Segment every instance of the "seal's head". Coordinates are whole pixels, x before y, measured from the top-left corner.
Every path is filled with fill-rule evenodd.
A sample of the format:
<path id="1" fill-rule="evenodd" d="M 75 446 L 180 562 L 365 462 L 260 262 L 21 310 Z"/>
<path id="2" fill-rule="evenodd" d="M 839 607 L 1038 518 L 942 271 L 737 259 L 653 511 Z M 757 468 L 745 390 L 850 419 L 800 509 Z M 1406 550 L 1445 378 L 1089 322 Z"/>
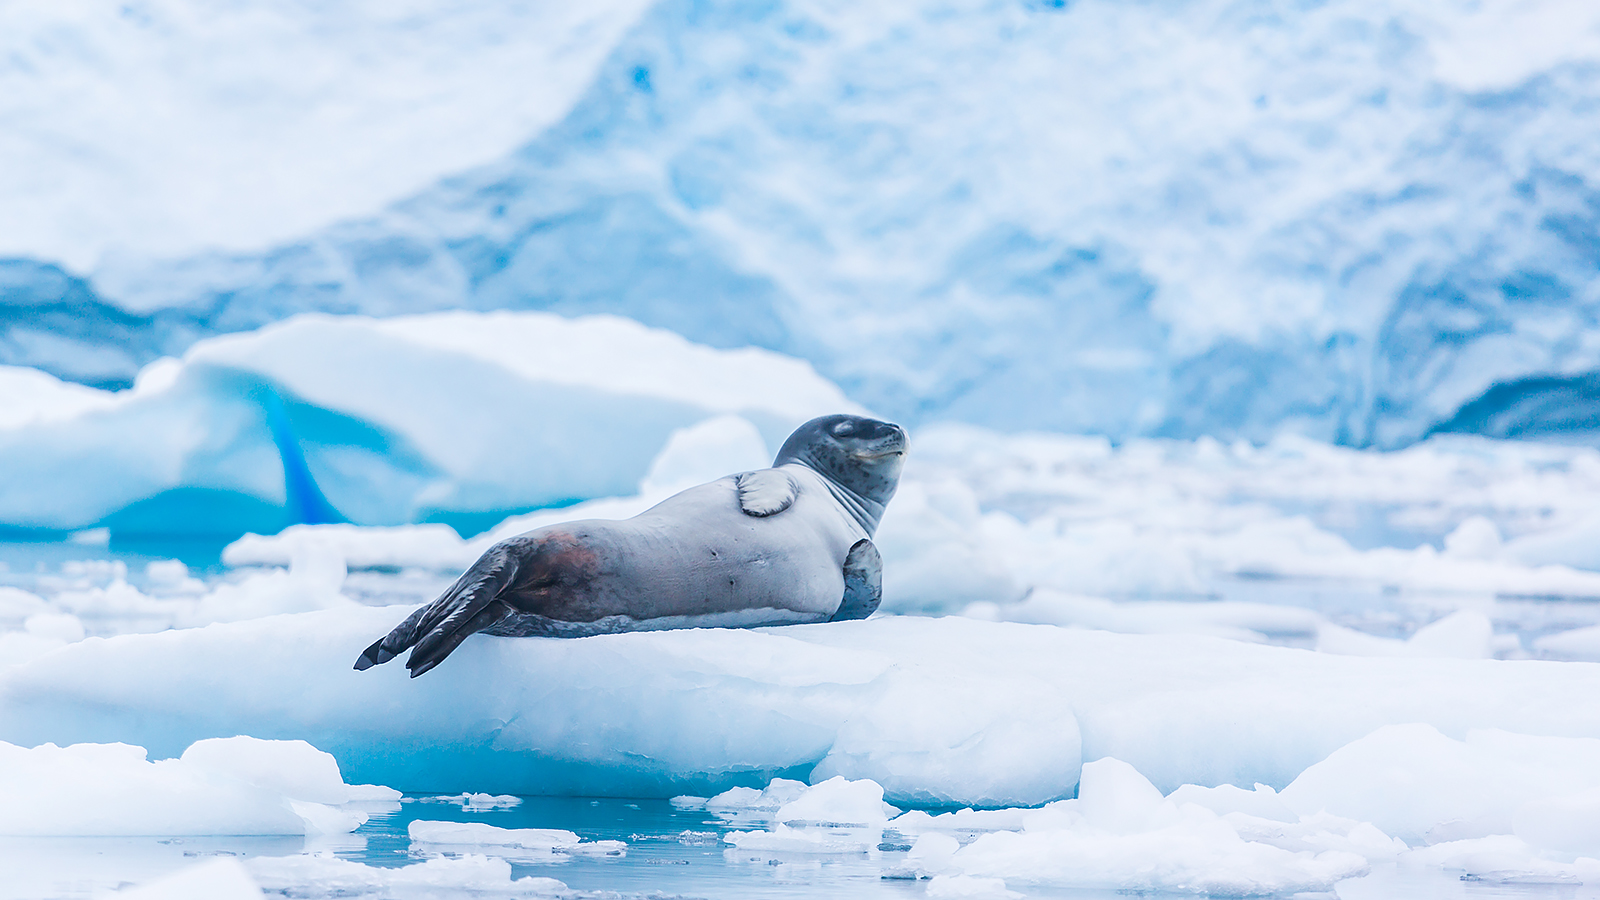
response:
<path id="1" fill-rule="evenodd" d="M 790 463 L 802 464 L 825 476 L 830 482 L 867 504 L 873 529 L 887 503 L 895 493 L 908 444 L 906 432 L 898 425 L 864 417 L 840 414 L 816 418 L 804 424 L 788 438 L 776 456 L 774 467 Z"/>

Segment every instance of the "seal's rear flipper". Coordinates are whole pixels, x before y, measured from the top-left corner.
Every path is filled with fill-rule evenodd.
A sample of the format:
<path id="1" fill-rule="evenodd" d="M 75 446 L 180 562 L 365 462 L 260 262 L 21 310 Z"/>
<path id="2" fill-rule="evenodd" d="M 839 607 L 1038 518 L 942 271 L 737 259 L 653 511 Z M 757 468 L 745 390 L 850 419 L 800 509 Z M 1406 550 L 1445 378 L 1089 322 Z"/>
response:
<path id="1" fill-rule="evenodd" d="M 355 670 L 363 671 L 375 665 L 387 662 L 401 651 L 414 644 L 418 638 L 420 624 L 432 605 L 419 608 L 400 625 L 365 649 L 354 665 Z"/>
<path id="2" fill-rule="evenodd" d="M 830 621 L 839 621 L 868 618 L 878 607 L 882 596 L 882 568 L 880 554 L 869 539 L 861 539 L 854 544 L 848 554 L 843 567 L 845 590 L 842 602 Z"/>
<path id="3" fill-rule="evenodd" d="M 518 545 L 502 543 L 492 547 L 438 599 L 415 612 L 387 635 L 367 648 L 353 665 L 356 670 L 363 670 L 388 661 L 409 647 L 416 646 L 406 664 L 413 678 L 422 674 L 438 664 L 472 633 L 491 627 L 510 614 L 511 609 L 495 598 L 513 580 L 518 568 Z"/>

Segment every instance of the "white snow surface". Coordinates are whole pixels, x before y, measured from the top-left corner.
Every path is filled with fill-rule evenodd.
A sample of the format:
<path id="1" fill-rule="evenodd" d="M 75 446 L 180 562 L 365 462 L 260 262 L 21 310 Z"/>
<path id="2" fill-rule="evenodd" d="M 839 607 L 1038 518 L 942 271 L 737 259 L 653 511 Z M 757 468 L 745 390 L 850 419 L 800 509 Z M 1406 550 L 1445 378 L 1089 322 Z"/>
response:
<path id="1" fill-rule="evenodd" d="M 0 523 L 68 531 L 106 524 L 115 532 L 173 534 L 197 529 L 273 532 L 295 522 L 345 519 L 368 525 L 400 525 L 447 513 L 492 514 L 486 526 L 511 511 L 633 491 L 678 431 L 711 420 L 717 446 L 748 464 L 770 463 L 766 449 L 813 415 L 860 410 L 803 362 L 757 349 L 716 350 L 612 316 L 570 320 L 548 314 L 452 312 L 384 320 L 306 315 L 253 332 L 201 341 L 179 359 L 152 363 L 128 392 L 96 392 L 21 370 L 0 370 L 0 381 L 27 389 L 0 409 Z M 671 458 L 700 457 L 692 433 Z M 682 484 L 684 472 L 668 469 L 652 476 L 666 485 Z"/>
<path id="2" fill-rule="evenodd" d="M 30 748 L 0 743 L 0 835 L 230 835 L 319 834 L 351 832 L 368 819 L 366 813 L 344 805 L 362 801 L 396 804 L 401 794 L 383 787 L 345 784 L 334 758 L 302 741 L 267 741 L 237 736 L 196 741 L 176 759 L 148 760 L 145 748 L 117 743 L 58 745 L 46 743 Z"/>

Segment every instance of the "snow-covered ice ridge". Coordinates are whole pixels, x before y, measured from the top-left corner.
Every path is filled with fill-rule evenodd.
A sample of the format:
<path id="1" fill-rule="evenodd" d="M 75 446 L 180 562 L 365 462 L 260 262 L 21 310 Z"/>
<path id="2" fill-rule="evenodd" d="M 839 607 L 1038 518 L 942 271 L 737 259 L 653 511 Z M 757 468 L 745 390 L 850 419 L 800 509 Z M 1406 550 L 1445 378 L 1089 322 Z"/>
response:
<path id="1" fill-rule="evenodd" d="M 244 32 L 330 64 L 286 66 L 284 54 L 215 52 L 235 77 L 267 73 L 258 95 L 221 94 L 230 115 L 268 124 L 278 139 L 211 127 L 182 136 L 194 154 L 155 155 L 121 128 L 69 128 L 105 105 L 50 101 L 127 68 L 132 86 L 172 80 L 160 67 L 65 53 L 53 17 L 36 13 L 5 32 L 36 65 L 8 102 L 50 104 L 18 118 L 1 171 L 36 172 L 26 161 L 48 157 L 63 183 L 193 185 L 163 198 L 95 190 L 25 221 L 31 234 L 90 234 L 83 245 L 10 240 L 0 295 L 8 306 L 3 358 L 92 383 L 124 383 L 152 356 L 178 353 L 194 335 L 254 327 L 303 309 L 390 314 L 453 307 L 620 313 L 720 347 L 752 344 L 804 356 L 866 405 L 912 424 L 933 419 L 1111 434 L 1266 438 L 1289 431 L 1340 443 L 1404 446 L 1438 427 L 1505 435 L 1591 430 L 1595 423 L 1597 154 L 1590 124 L 1600 82 L 1596 9 L 1562 0 L 1347 0 L 1266 10 L 1252 0 L 1159 4 L 960 1 L 870 6 L 826 2 L 609 4 L 584 17 L 477 9 L 436 44 L 452 54 L 435 102 L 395 118 L 397 134 L 334 130 L 341 153 L 323 153 L 305 135 L 326 133 L 305 95 L 385 110 L 384 85 L 415 82 L 413 56 L 372 35 L 382 79 L 341 69 L 350 21 L 279 15 L 245 28 L 223 13 L 188 23 L 178 2 L 136 7 L 150 23 L 83 21 L 81 46 L 187 47 L 185 34 L 223 48 Z M 211 227 L 256 219 L 219 208 L 205 223 L 150 227 L 203 189 L 207 196 L 335 197 L 250 235 Z M 189 159 L 228 160 L 266 146 L 293 191 L 256 177 L 242 187 Z M 506 123 L 526 131 L 519 148 L 476 168 L 461 147 L 507 147 Z M 375 36 L 454 20 L 419 2 L 410 19 L 381 22 Z M 9 209 L 39 191 L 34 179 L 4 188 Z M 55 151 L 64 130 L 91 150 L 68 157 Z M 506 104 L 505 84 L 531 77 L 538 86 Z M 161 112 L 214 108 L 187 95 Z M 78 227 L 88 212 L 127 227 Z M 424 178 L 437 184 L 382 206 Z M 529 28 L 515 16 L 556 17 Z"/>

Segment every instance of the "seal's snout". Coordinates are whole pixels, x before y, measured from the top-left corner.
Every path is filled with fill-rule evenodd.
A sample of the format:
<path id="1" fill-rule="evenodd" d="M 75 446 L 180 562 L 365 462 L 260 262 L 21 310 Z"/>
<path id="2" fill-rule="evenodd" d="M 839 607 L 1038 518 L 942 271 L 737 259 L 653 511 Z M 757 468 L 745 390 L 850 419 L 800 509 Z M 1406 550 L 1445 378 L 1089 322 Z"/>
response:
<path id="1" fill-rule="evenodd" d="M 862 459 L 874 459 L 905 454 L 908 444 L 908 435 L 904 429 L 892 423 L 868 420 L 872 424 L 858 436 L 863 446 L 852 455 Z"/>

